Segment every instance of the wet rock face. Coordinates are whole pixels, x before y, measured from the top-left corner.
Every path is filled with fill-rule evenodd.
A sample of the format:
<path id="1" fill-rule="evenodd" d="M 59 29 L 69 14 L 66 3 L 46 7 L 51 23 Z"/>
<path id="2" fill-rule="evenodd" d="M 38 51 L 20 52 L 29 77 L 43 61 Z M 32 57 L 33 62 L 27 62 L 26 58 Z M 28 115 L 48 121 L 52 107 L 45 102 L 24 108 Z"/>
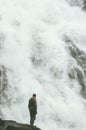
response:
<path id="1" fill-rule="evenodd" d="M 8 106 L 12 104 L 14 102 L 18 102 L 20 99 L 17 97 L 16 96 L 15 92 L 16 94 L 16 86 L 14 84 L 10 84 L 8 76 L 9 71 L 12 76 L 12 70 L 8 68 L 7 69 L 4 65 L 0 65 L 0 104 L 1 106 L 5 105 L 9 105 Z M 2 115 L 3 117 L 2 111 L 1 113 L 1 108 L 0 111 L 0 117 Z"/>
<path id="2" fill-rule="evenodd" d="M 86 98 L 86 56 L 85 52 L 81 50 L 74 44 L 70 38 L 66 36 L 65 39 L 65 41 L 67 45 L 70 55 L 74 58 L 77 64 L 77 66 L 72 65 L 71 67 L 70 65 L 70 71 L 68 73 L 69 78 L 73 80 L 77 80 L 81 87 L 81 91 L 80 92 L 83 97 Z"/>
<path id="3" fill-rule="evenodd" d="M 8 84 L 6 72 L 6 68 L 4 66 L 0 66 L 0 103 L 3 103 L 4 102 L 4 98 L 7 98 L 7 96 L 6 92 Z"/>
<path id="4" fill-rule="evenodd" d="M 81 6 L 83 2 L 83 0 L 66 0 L 70 5 L 71 6 Z"/>
<path id="5" fill-rule="evenodd" d="M 83 95 L 85 92 L 86 85 L 85 81 L 84 74 L 82 70 L 79 69 L 81 68 L 76 67 L 72 67 L 74 68 L 71 68 L 68 74 L 70 79 L 74 80 L 75 79 L 78 81 L 82 88 L 82 91 L 84 92 Z"/>
<path id="6" fill-rule="evenodd" d="M 85 12 L 86 10 L 86 0 L 83 0 L 82 8 Z"/>
<path id="7" fill-rule="evenodd" d="M 80 7 L 83 11 L 86 11 L 86 0 L 66 0 L 69 4 L 71 6 L 76 6 Z"/>

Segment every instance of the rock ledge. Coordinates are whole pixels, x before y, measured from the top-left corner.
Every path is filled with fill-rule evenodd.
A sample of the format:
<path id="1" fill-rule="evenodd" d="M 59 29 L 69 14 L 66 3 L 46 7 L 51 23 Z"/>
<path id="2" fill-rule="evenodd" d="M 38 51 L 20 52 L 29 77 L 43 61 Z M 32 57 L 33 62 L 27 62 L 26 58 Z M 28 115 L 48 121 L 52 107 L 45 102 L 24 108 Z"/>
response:
<path id="1" fill-rule="evenodd" d="M 27 124 L 17 123 L 16 121 L 10 120 L 4 120 L 0 119 L 0 130 L 41 130 L 41 129 L 35 126 L 31 126 Z"/>

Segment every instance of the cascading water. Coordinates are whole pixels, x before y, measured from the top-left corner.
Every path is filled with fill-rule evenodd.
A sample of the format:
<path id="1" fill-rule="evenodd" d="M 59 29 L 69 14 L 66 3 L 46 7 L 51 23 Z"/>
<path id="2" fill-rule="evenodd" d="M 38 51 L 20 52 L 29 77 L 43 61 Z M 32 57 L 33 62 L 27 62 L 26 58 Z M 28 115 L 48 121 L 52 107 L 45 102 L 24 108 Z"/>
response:
<path id="1" fill-rule="evenodd" d="M 28 101 L 34 91 L 37 93 L 38 109 L 37 120 L 36 118 L 35 124 L 42 129 L 47 130 L 86 130 L 86 122 L 85 124 L 86 116 L 86 69 L 86 35 L 86 29 L 85 25 L 86 21 L 86 12 L 82 9 L 83 1 L 77 0 L 78 1 L 64 0 L 17 0 L 0 0 L 0 85 L 0 117 L 7 119 L 12 119 L 24 123 L 29 123 Z"/>

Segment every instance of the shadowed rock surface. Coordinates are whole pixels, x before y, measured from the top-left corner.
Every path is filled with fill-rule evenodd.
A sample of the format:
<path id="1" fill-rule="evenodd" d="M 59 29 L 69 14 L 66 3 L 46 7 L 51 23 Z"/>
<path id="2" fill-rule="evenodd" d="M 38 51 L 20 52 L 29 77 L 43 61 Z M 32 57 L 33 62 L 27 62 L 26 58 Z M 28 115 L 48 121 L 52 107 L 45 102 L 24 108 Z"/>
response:
<path id="1" fill-rule="evenodd" d="M 86 0 L 83 0 L 83 4 L 82 8 L 85 12 L 86 10 Z"/>
<path id="2" fill-rule="evenodd" d="M 0 119 L 0 130 L 41 130 L 41 129 L 35 126 L 31 126 L 27 124 L 17 123 L 16 121 L 8 120 L 4 120 Z"/>
<path id="3" fill-rule="evenodd" d="M 6 92 L 8 88 L 8 84 L 6 72 L 6 68 L 4 66 L 0 65 L 0 102 L 1 104 L 4 103 L 4 99 L 7 99 L 7 95 Z"/>
<path id="4" fill-rule="evenodd" d="M 80 92 L 83 97 L 86 98 L 86 53 L 79 48 L 77 48 L 79 47 L 75 45 L 71 38 L 65 35 L 64 40 L 66 42 L 68 49 L 69 52 L 73 59 L 74 58 L 75 59 L 77 66 L 74 66 L 73 63 L 71 67 L 70 65 L 70 71 L 68 73 L 69 78 L 72 80 L 75 80 L 73 79 L 77 80 L 81 87 L 81 91 Z"/>

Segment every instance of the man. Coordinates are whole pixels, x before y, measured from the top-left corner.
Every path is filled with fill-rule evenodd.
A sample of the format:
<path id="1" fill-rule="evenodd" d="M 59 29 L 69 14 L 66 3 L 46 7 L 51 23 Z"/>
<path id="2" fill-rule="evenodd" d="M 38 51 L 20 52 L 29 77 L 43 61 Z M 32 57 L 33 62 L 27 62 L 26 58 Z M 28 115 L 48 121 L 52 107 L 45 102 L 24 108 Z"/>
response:
<path id="1" fill-rule="evenodd" d="M 30 125 L 33 126 L 34 122 L 35 118 L 36 120 L 37 108 L 37 104 L 36 97 L 36 93 L 33 93 L 33 94 L 29 101 L 28 107 L 30 114 Z"/>

